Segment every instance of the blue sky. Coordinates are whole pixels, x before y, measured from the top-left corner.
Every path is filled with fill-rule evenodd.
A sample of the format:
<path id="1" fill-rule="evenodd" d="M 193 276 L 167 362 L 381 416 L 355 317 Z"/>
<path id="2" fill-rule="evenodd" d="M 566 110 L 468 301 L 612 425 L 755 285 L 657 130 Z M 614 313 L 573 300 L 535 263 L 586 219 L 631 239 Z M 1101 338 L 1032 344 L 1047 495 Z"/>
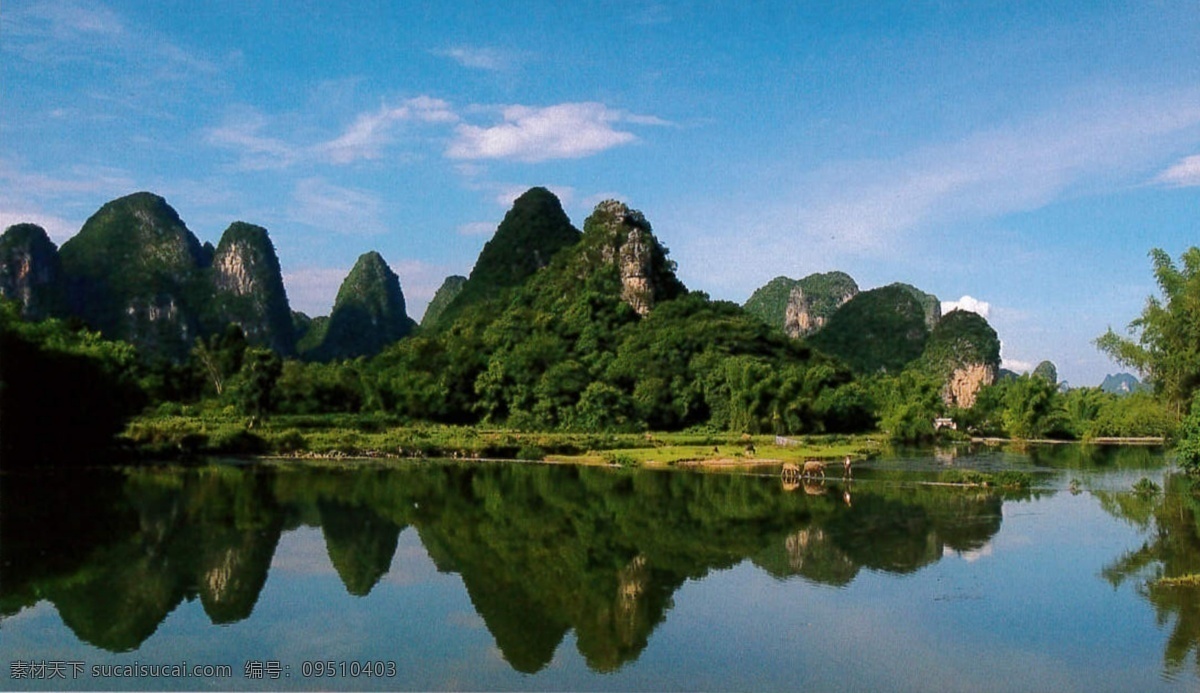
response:
<path id="1" fill-rule="evenodd" d="M 1118 369 L 1090 345 L 1110 325 L 1122 330 L 1155 291 L 1147 251 L 1158 246 L 1175 256 L 1200 241 L 1200 5 L 1194 2 L 602 3 L 576 2 L 231 2 L 4 0 L 0 25 L 0 224 L 39 222 L 60 245 L 105 201 L 141 189 L 163 194 L 199 238 L 214 242 L 238 219 L 266 226 L 278 250 L 293 308 L 327 314 L 339 284 L 359 253 L 378 249 L 399 274 L 413 316 L 418 317 L 445 275 L 465 274 L 515 196 L 534 184 L 554 189 L 578 227 L 598 201 L 613 196 L 645 212 L 689 287 L 740 303 L 770 278 L 841 269 L 867 288 L 904 280 L 951 302 L 967 297 L 1000 333 L 1006 364 L 1019 369 L 1049 358 L 1072 385 L 1094 384 Z"/>

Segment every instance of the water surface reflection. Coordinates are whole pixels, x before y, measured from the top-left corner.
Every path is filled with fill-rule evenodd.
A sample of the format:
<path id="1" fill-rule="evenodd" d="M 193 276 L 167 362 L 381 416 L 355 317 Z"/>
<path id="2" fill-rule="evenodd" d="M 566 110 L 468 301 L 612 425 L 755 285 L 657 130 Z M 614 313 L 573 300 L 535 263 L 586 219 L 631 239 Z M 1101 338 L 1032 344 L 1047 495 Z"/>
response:
<path id="1" fill-rule="evenodd" d="M 794 583 L 790 599 L 808 599 L 819 608 L 814 588 L 858 604 L 871 604 L 870 591 L 886 583 L 908 612 L 917 602 L 898 582 L 857 584 L 865 574 L 887 579 L 917 575 L 955 555 L 964 565 L 989 554 L 1016 508 L 1019 533 L 1051 531 L 1060 520 L 1022 517 L 1021 508 L 1045 505 L 1056 491 L 1009 493 L 915 483 L 965 459 L 928 457 L 913 462 L 901 457 L 864 470 L 854 482 L 787 490 L 777 477 L 515 464 L 422 463 L 352 467 L 214 464 L 193 468 L 72 471 L 68 474 L 6 475 L 0 485 L 0 629 L 12 629 L 14 616 L 38 604 L 52 604 L 62 624 L 80 641 L 112 653 L 141 653 L 161 625 L 185 603 L 198 602 L 207 624 L 187 627 L 192 643 L 205 641 L 204 627 L 239 626 L 222 637 L 252 639 L 287 622 L 287 604 L 308 601 L 323 627 L 286 638 L 327 639 L 316 651 L 360 627 L 371 628 L 362 638 L 383 643 L 405 642 L 427 659 L 449 660 L 465 646 L 454 642 L 413 642 L 407 632 L 426 634 L 410 620 L 429 605 L 398 605 L 394 589 L 414 561 L 397 550 L 420 550 L 437 573 L 454 578 L 472 613 L 454 617 L 460 625 L 483 627 L 508 670 L 522 674 L 552 673 L 570 641 L 590 672 L 624 672 L 644 655 L 684 588 L 736 566 L 753 566 L 779 584 Z M 1078 475 L 1103 510 L 1150 537 L 1143 546 L 1111 560 L 1102 575 L 1115 588 L 1131 583 L 1153 606 L 1161 623 L 1174 620 L 1165 655 L 1169 673 L 1200 649 L 1197 590 L 1147 588 L 1147 576 L 1200 572 L 1200 505 L 1182 477 L 1166 476 L 1166 494 L 1144 498 L 1111 487 L 1163 464 L 1153 451 L 1085 458 L 1064 448 L 1033 456 L 988 451 L 971 460 L 981 468 L 1016 465 L 1038 472 L 1042 487 L 1063 488 Z M 1019 564 L 965 577 L 952 567 L 942 571 L 950 582 L 925 595 L 957 619 L 963 594 L 1000 608 L 1015 596 L 995 596 L 977 582 L 1009 572 L 1024 580 Z M 319 561 L 276 556 L 282 538 L 291 533 L 324 554 Z M 373 627 L 346 620 L 359 603 L 393 611 Z M 954 627 L 994 633 L 979 615 Z M 261 606 L 267 583 L 289 601 Z M 317 584 L 304 579 L 308 567 L 331 577 Z M 466 687 L 491 687 L 488 679 L 466 677 Z M 339 595 L 322 591 L 335 573 Z M 429 576 L 413 574 L 414 585 L 429 584 Z M 1046 507 L 1076 506 L 1070 499 Z M 1022 632 L 1003 634 L 1019 643 Z"/>

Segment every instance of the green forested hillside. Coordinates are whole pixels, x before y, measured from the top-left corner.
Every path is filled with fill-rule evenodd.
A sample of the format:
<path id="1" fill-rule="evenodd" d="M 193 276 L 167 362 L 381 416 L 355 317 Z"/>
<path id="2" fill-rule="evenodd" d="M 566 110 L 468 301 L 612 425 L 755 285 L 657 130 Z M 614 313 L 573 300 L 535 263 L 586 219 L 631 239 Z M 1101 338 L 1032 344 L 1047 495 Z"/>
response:
<path id="1" fill-rule="evenodd" d="M 317 360 L 329 360 L 374 355 L 384 348 L 409 334 L 416 325 L 407 314 L 405 301 L 398 277 L 377 252 L 372 251 L 361 255 L 341 286 L 321 342 L 309 355 Z"/>
<path id="2" fill-rule="evenodd" d="M 518 197 L 480 253 L 470 275 L 455 297 L 427 327 L 434 328 L 450 324 L 466 306 L 496 297 L 504 290 L 518 285 L 538 270 L 546 266 L 558 251 L 577 242 L 581 234 L 571 223 L 556 196 L 544 187 L 533 187 Z"/>
<path id="3" fill-rule="evenodd" d="M 928 335 L 924 311 L 912 293 L 896 284 L 860 293 L 834 313 L 824 328 L 806 340 L 814 348 L 844 361 L 858 373 L 898 372 L 922 354 Z"/>

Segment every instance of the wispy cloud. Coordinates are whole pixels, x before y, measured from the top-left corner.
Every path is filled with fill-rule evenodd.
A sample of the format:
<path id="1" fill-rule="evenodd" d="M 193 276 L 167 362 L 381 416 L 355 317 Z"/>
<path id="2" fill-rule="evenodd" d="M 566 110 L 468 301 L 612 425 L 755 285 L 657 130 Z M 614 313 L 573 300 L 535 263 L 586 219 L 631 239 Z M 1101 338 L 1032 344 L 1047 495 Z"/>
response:
<path id="1" fill-rule="evenodd" d="M 13 225 L 24 223 L 31 223 L 42 227 L 56 244 L 60 245 L 76 233 L 82 227 L 82 222 L 71 220 L 34 210 L 26 210 L 19 207 L 8 207 L 0 200 L 0 231 L 4 230 Z"/>
<path id="2" fill-rule="evenodd" d="M 1172 187 L 1189 187 L 1200 186 L 1200 155 L 1194 155 L 1185 158 L 1168 168 L 1156 177 L 1155 181 Z"/>
<path id="3" fill-rule="evenodd" d="M 434 55 L 449 58 L 463 67 L 488 71 L 502 71 L 514 68 L 520 61 L 520 55 L 516 52 L 489 47 L 457 45 L 448 48 L 432 51 Z"/>
<path id="4" fill-rule="evenodd" d="M 427 96 L 422 96 L 403 102 L 400 106 L 391 107 L 385 106 L 374 112 L 360 114 L 349 128 L 333 140 L 316 145 L 314 150 L 336 164 L 346 164 L 359 159 L 375 159 L 380 157 L 383 147 L 392 142 L 394 125 L 404 121 L 416 121 L 426 123 L 453 123 L 459 120 L 447 102 Z"/>
<path id="5" fill-rule="evenodd" d="M 173 80 L 218 73 L 219 67 L 209 60 L 142 26 L 130 24 L 119 14 L 97 3 L 68 0 L 43 0 L 18 9 L 6 8 L 0 19 L 0 32 L 6 37 L 0 50 L 29 61 L 49 65 L 59 65 L 87 61 L 92 69 L 111 70 L 127 83 L 133 80 Z M 127 69 L 134 64 L 138 69 Z"/>
<path id="6" fill-rule="evenodd" d="M 503 123 L 485 127 L 461 123 L 446 153 L 452 159 L 509 159 L 527 162 L 537 162 L 554 159 L 571 159 L 585 157 L 635 141 L 637 137 L 631 132 L 616 127 L 619 123 L 648 124 L 648 117 L 628 114 L 595 102 L 560 104 L 541 108 L 519 105 L 505 106 L 501 112 Z"/>
<path id="7" fill-rule="evenodd" d="M 18 223 L 34 223 L 43 227 L 54 241 L 60 244 L 79 231 L 83 220 L 96 209 L 80 206 L 90 203 L 85 201 L 104 200 L 134 191 L 137 185 L 126 172 L 116 168 L 77 165 L 62 173 L 55 175 L 25 172 L 11 161 L 0 159 L 0 223 L 3 228 Z"/>
<path id="8" fill-rule="evenodd" d="M 459 235 L 468 236 L 477 236 L 490 235 L 497 229 L 497 222 L 470 222 L 458 226 L 457 231 Z"/>
<path id="9" fill-rule="evenodd" d="M 256 110 L 241 108 L 227 116 L 223 124 L 208 131 L 204 138 L 205 142 L 219 148 L 233 150 L 238 156 L 238 168 L 245 170 L 268 170 L 285 168 L 294 164 L 302 158 L 304 149 L 278 138 L 263 134 L 263 130 L 269 128 L 270 120 Z"/>
<path id="10" fill-rule="evenodd" d="M 396 141 L 396 128 L 402 123 L 452 124 L 459 121 L 459 117 L 445 101 L 427 96 L 419 96 L 401 102 L 397 105 L 385 105 L 375 110 L 359 113 L 341 133 L 325 140 L 307 143 L 297 142 L 282 135 L 266 134 L 272 130 L 286 129 L 278 119 L 269 118 L 254 109 L 242 108 L 231 111 L 222 124 L 207 131 L 204 138 L 208 144 L 233 151 L 238 157 L 238 167 L 245 170 L 261 170 L 282 169 L 298 164 L 315 162 L 339 165 L 381 158 L 387 147 Z"/>
<path id="11" fill-rule="evenodd" d="M 289 216 L 291 221 L 337 233 L 359 235 L 373 235 L 385 232 L 386 227 L 382 220 L 382 204 L 379 198 L 366 192 L 332 184 L 321 178 L 307 178 L 298 182 L 293 192 L 293 204 Z"/>
<path id="12" fill-rule="evenodd" d="M 840 161 L 802 172 L 787 182 L 776 181 L 771 200 L 720 201 L 719 214 L 710 208 L 694 213 L 682 252 L 709 257 L 715 246 L 729 248 L 704 280 L 746 293 L 754 287 L 741 286 L 747 276 L 775 273 L 791 276 L 820 258 L 825 266 L 844 265 L 857 260 L 876 260 L 912 252 L 914 232 L 965 220 L 976 221 L 1037 209 L 1061 198 L 1133 187 L 1156 160 L 1194 138 L 1200 127 L 1200 88 L 1152 94 L 1107 92 L 1102 97 L 1062 99 L 1072 105 L 969 134 L 956 140 L 926 145 L 888 159 Z M 1173 168 L 1170 180 L 1179 185 L 1190 179 L 1191 157 Z M 731 237 L 729 229 L 737 229 L 737 239 Z"/>

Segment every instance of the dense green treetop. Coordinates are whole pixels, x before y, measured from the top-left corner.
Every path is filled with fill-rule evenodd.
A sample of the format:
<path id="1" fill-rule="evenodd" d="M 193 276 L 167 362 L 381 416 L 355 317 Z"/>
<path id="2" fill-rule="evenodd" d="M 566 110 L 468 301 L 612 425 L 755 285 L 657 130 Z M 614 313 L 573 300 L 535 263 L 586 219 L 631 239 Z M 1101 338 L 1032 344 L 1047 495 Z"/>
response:
<path id="1" fill-rule="evenodd" d="M 407 316 L 405 301 L 398 277 L 377 252 L 372 251 L 361 255 L 339 289 L 324 339 L 313 356 L 319 360 L 350 358 L 376 354 L 386 346 L 408 335 L 416 324 Z"/>
<path id="2" fill-rule="evenodd" d="M 1097 347 L 1120 364 L 1137 369 L 1154 388 L 1179 413 L 1186 411 L 1200 383 L 1200 248 L 1191 247 L 1181 255 L 1182 267 L 1177 267 L 1168 254 L 1160 249 L 1153 249 L 1150 253 L 1154 267 L 1154 274 L 1163 298 L 1150 296 L 1141 316 L 1130 323 L 1129 330 L 1136 338 L 1119 336 L 1111 328 L 1096 340 Z"/>
<path id="3" fill-rule="evenodd" d="M 93 462 L 105 452 L 128 418 L 144 404 L 144 394 L 137 385 L 136 352 L 130 344 L 105 340 L 96 332 L 72 329 L 56 318 L 32 323 L 21 318 L 19 305 L 12 301 L 0 300 L 0 469 L 16 469 L 44 463 L 69 465 Z"/>
<path id="4" fill-rule="evenodd" d="M 459 275 L 451 275 L 446 278 L 428 305 L 421 321 L 422 326 L 431 326 L 436 324 L 446 309 L 461 292 L 467 281 L 467 278 Z"/>
<path id="5" fill-rule="evenodd" d="M 34 224 L 18 224 L 9 227 L 0 237 L 0 297 L 15 300 L 21 305 L 22 314 L 27 318 L 36 319 L 65 316 L 67 310 L 66 287 L 58 250 L 43 228 Z"/>
<path id="6" fill-rule="evenodd" d="M 982 364 L 994 369 L 1000 366 L 1000 341 L 995 331 L 982 316 L 970 311 L 954 310 L 942 317 L 930 334 L 922 359 L 931 372 L 944 378 L 955 370 L 969 364 Z"/>
<path id="7" fill-rule="evenodd" d="M 929 333 L 925 321 L 925 312 L 911 292 L 899 285 L 894 284 L 860 293 L 835 312 L 823 329 L 806 340 L 812 347 L 843 360 L 858 373 L 898 372 L 922 354 Z"/>

